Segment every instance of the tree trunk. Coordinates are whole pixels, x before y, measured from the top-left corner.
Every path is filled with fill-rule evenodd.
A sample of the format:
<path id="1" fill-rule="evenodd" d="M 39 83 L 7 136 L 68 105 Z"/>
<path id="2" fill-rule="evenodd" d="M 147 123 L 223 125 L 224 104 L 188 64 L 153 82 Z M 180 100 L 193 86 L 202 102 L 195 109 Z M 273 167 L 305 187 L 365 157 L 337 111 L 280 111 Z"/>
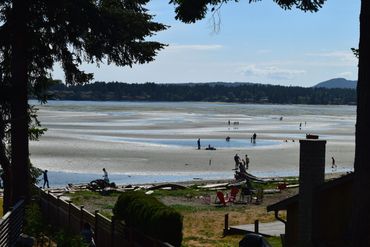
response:
<path id="1" fill-rule="evenodd" d="M 11 85 L 12 89 L 11 94 L 11 158 L 13 178 L 13 197 L 12 204 L 16 203 L 19 199 L 23 197 L 27 200 L 30 196 L 30 185 L 29 158 L 28 135 L 28 120 L 27 111 L 28 107 L 27 62 L 27 41 L 26 28 L 27 0 L 13 0 L 12 27 L 14 31 L 12 39 L 11 72 L 12 78 Z"/>
<path id="2" fill-rule="evenodd" d="M 12 174 L 11 169 L 10 162 L 7 156 L 6 155 L 6 149 L 2 142 L 1 144 L 0 142 L 0 161 L 1 167 L 3 171 L 1 178 L 3 182 L 3 189 L 4 187 L 3 196 L 3 209 L 4 215 L 10 209 L 12 200 Z"/>
<path id="3" fill-rule="evenodd" d="M 366 0 L 361 0 L 360 27 L 359 58 L 359 65 L 357 91 L 357 111 L 356 134 L 355 162 L 354 167 L 354 182 L 352 218 L 351 227 L 351 246 L 370 246 L 370 194 L 369 190 L 370 186 L 370 165 L 368 157 L 369 151 L 368 143 L 370 140 L 370 75 L 369 71 L 370 67 L 370 22 L 370 1 Z"/>

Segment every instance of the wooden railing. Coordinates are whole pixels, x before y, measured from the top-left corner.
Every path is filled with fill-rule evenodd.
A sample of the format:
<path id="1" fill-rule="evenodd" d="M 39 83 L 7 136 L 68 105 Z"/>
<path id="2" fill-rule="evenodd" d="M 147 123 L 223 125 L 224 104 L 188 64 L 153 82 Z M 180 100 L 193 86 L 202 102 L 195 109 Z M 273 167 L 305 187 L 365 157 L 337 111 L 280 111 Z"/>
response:
<path id="1" fill-rule="evenodd" d="M 23 226 L 24 214 L 24 200 L 20 200 L 19 202 L 15 204 L 13 208 L 4 215 L 0 220 L 0 246 L 15 246 L 18 239 L 22 231 Z"/>
<path id="2" fill-rule="evenodd" d="M 148 247 L 171 247 L 171 245 L 152 238 L 124 224 L 122 221 L 114 220 L 114 218 L 111 220 L 102 215 L 97 211 L 93 214 L 85 210 L 83 206 L 78 207 L 70 202 L 62 200 L 59 196 L 55 196 L 40 189 L 40 204 L 42 213 L 44 217 L 50 225 L 56 228 L 62 228 L 70 230 L 74 234 L 80 234 L 84 223 L 88 223 L 92 226 L 94 233 L 94 240 L 97 247 L 113 247 L 124 246 L 141 247 L 139 246 Z"/>

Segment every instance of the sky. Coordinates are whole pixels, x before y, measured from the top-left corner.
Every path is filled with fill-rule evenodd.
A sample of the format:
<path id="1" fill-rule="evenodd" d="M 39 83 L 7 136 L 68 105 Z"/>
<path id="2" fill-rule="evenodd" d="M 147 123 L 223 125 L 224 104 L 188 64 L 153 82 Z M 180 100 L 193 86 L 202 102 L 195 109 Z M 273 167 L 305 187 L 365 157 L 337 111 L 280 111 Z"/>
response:
<path id="1" fill-rule="evenodd" d="M 174 7 L 164 0 L 151 0 L 147 8 L 155 16 L 154 20 L 170 26 L 167 30 L 161 32 L 150 38 L 169 45 L 163 50 L 159 51 L 157 56 L 153 62 L 146 64 L 129 67 L 118 67 L 114 65 L 102 65 L 98 68 L 95 64 L 83 64 L 81 68 L 94 73 L 94 81 L 115 81 L 131 83 L 143 83 L 147 82 L 164 83 L 211 82 L 248 82 L 279 85 L 309 87 L 326 80 L 341 77 L 351 80 L 357 80 L 357 61 L 349 48 L 358 47 L 360 0 L 327 0 L 322 9 L 316 13 L 304 12 L 296 9 L 290 10 L 284 10 L 271 0 L 263 0 L 249 4 L 247 0 L 242 0 L 238 3 L 231 1 L 221 7 L 219 14 L 220 27 L 215 32 L 211 13 L 203 20 L 193 24 L 185 24 L 175 19 Z M 60 68 L 55 67 L 53 74 L 54 78 L 63 80 L 64 76 Z"/>

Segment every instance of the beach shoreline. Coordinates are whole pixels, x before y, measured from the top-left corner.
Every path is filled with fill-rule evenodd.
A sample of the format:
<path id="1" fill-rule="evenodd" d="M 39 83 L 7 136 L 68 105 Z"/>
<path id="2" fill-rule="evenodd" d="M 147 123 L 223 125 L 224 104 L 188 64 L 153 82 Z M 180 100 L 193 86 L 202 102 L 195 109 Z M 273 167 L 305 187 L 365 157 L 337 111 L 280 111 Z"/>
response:
<path id="1" fill-rule="evenodd" d="M 353 170 L 354 150 L 354 135 L 355 111 L 353 107 L 315 106 L 256 105 L 204 103 L 109 103 L 67 102 L 55 102 L 48 106 L 39 106 L 39 118 L 48 131 L 38 142 L 30 142 L 31 161 L 37 168 L 49 170 L 51 177 L 53 172 L 62 173 L 91 174 L 90 178 L 101 178 L 103 166 L 111 176 L 124 176 L 128 178 L 159 177 L 180 177 L 185 175 L 191 179 L 198 174 L 232 178 L 234 165 L 233 157 L 237 152 L 242 159 L 247 153 L 250 160 L 249 172 L 258 176 L 298 175 L 299 166 L 299 140 L 309 133 L 319 135 L 321 139 L 327 139 L 325 167 L 330 172 L 331 159 L 334 155 L 339 170 L 348 171 Z M 215 141 L 217 150 L 205 150 L 210 141 Z M 256 144 L 250 144 L 250 138 L 253 133 L 257 133 Z M 197 150 L 197 138 L 201 140 L 201 150 Z M 224 138 L 230 136 L 230 148 Z M 66 178 L 63 183 L 68 185 L 70 178 Z M 53 184 L 53 180 L 50 176 L 50 183 Z M 283 120 L 278 119 L 283 115 Z M 227 120 L 231 120 L 230 126 Z"/>

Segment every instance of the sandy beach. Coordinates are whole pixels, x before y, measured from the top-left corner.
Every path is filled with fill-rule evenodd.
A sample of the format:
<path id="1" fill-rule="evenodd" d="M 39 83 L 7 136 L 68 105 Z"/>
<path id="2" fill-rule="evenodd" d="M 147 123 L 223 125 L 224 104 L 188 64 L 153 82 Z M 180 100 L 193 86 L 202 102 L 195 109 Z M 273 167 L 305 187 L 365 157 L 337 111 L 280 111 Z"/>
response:
<path id="1" fill-rule="evenodd" d="M 237 153 L 243 158 L 246 153 L 250 159 L 249 172 L 258 176 L 276 176 L 297 175 L 299 156 L 299 139 L 304 139 L 307 133 L 318 134 L 320 138 L 327 140 L 326 155 L 327 172 L 331 172 L 331 156 L 335 157 L 338 167 L 337 171 L 345 171 L 353 169 L 354 144 L 355 108 L 351 106 L 307 106 L 275 105 L 252 105 L 213 103 L 143 103 L 121 102 L 110 103 L 82 102 L 70 102 L 60 101 L 39 107 L 39 118 L 48 131 L 38 142 L 31 142 L 31 160 L 35 166 L 54 172 L 85 174 L 99 174 L 104 166 L 112 176 L 181 176 L 197 178 L 232 178 L 234 165 L 233 156 Z M 257 134 L 256 144 L 249 142 L 253 133 Z M 197 138 L 201 140 L 201 150 L 197 150 Z M 209 144 L 218 150 L 204 150 Z M 225 140 L 226 136 L 230 136 L 230 143 Z"/>

